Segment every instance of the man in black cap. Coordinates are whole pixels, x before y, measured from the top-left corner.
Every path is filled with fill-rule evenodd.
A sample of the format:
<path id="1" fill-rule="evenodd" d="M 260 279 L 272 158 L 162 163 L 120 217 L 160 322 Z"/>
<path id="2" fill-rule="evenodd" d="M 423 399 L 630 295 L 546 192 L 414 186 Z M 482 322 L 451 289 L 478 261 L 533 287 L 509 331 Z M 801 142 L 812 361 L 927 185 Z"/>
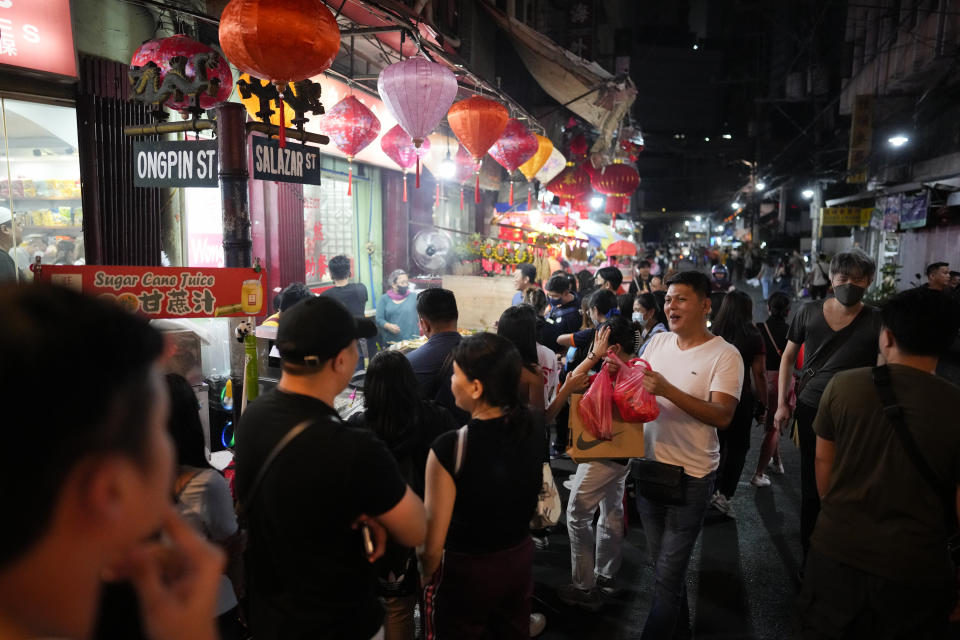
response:
<path id="1" fill-rule="evenodd" d="M 377 597 L 376 576 L 371 563 L 381 552 L 385 532 L 401 544 L 411 548 L 423 543 L 427 526 L 422 501 L 407 486 L 389 450 L 370 432 L 345 426 L 333 408 L 335 397 L 345 388 L 354 372 L 358 357 L 357 339 L 375 336 L 377 326 L 368 320 L 354 318 L 340 302 L 328 297 L 310 297 L 285 310 L 280 319 L 277 340 L 283 371 L 278 387 L 252 402 L 239 423 L 236 441 L 236 484 L 240 509 L 248 520 L 249 540 L 246 557 L 250 631 L 259 640 L 277 640 L 311 637 L 324 637 L 363 640 L 382 637 L 383 611 Z M 363 528 L 379 538 L 372 553 Z"/>

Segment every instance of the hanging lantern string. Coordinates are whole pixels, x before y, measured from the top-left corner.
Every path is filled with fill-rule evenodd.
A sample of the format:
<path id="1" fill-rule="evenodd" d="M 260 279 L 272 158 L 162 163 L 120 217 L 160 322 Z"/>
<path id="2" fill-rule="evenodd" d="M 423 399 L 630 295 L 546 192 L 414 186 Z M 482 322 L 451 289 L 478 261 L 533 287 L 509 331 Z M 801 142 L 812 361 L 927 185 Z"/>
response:
<path id="1" fill-rule="evenodd" d="M 285 148 L 286 144 L 286 137 L 285 133 L 286 125 L 284 95 L 284 86 L 277 84 L 278 94 L 279 122 L 279 127 L 278 144 L 280 148 Z"/>
<path id="2" fill-rule="evenodd" d="M 405 170 L 403 173 L 403 202 L 406 203 L 408 198 L 407 187 L 407 174 Z"/>
<path id="3" fill-rule="evenodd" d="M 418 190 L 420 187 L 420 165 L 419 146 L 417 147 L 416 162 L 416 171 L 415 186 Z"/>
<path id="4" fill-rule="evenodd" d="M 480 162 L 478 159 L 476 163 L 475 176 L 475 203 L 478 204 L 480 203 L 480 185 L 479 181 L 480 169 Z"/>
<path id="5" fill-rule="evenodd" d="M 348 186 L 347 195 L 350 196 L 352 195 L 352 157 L 348 157 L 349 170 L 348 171 Z"/>

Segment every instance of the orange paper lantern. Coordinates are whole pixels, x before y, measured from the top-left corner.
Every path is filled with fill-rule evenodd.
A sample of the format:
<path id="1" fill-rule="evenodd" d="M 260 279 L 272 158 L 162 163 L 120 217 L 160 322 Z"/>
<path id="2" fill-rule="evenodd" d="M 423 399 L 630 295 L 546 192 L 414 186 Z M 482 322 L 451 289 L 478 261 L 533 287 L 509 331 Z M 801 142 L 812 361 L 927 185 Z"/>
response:
<path id="1" fill-rule="evenodd" d="M 479 96 L 474 96 L 465 100 L 455 103 L 450 109 L 447 115 L 448 123 L 459 141 L 470 153 L 477 165 L 475 202 L 479 203 L 479 163 L 487 152 L 500 137 L 506 127 L 509 116 L 507 109 L 501 104 L 493 100 Z"/>
<path id="2" fill-rule="evenodd" d="M 552 142 L 547 138 L 538 134 L 534 134 L 538 140 L 539 146 L 534 156 L 519 166 L 519 169 L 528 181 L 533 181 L 535 176 L 546 163 L 550 156 L 554 148 Z"/>
<path id="3" fill-rule="evenodd" d="M 219 40 L 226 57 L 242 71 L 274 83 L 280 92 L 279 111 L 283 113 L 283 93 L 288 83 L 313 77 L 328 69 L 334 60 L 340 47 L 340 31 L 334 16 L 321 0 L 231 0 L 222 12 L 219 27 Z M 283 126 L 280 130 L 281 147 L 285 142 Z"/>

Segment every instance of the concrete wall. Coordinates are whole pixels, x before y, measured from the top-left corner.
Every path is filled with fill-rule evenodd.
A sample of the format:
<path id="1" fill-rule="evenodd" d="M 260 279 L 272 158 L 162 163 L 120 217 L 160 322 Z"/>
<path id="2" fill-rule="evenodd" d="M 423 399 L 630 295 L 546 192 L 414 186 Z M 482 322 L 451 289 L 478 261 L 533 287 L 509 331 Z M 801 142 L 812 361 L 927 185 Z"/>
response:
<path id="1" fill-rule="evenodd" d="M 72 0 L 72 11 L 76 47 L 79 52 L 97 56 L 124 63 L 129 63 L 134 51 L 146 40 L 154 38 L 157 21 L 155 16 L 149 9 L 120 0 Z"/>

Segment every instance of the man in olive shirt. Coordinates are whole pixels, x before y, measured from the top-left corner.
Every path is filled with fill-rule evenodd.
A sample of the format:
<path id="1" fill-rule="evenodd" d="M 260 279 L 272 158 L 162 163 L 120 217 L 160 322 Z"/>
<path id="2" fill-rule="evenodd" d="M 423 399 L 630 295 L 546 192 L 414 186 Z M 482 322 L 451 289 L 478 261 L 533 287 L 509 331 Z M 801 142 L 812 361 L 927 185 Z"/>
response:
<path id="1" fill-rule="evenodd" d="M 956 302 L 935 291 L 916 289 L 900 293 L 883 307 L 879 347 L 889 373 L 892 389 L 911 437 L 941 486 L 936 490 L 925 479 L 886 412 L 870 366 L 837 373 L 825 389 L 814 424 L 816 435 L 816 479 L 822 506 L 811 541 L 801 598 L 803 638 L 941 638 L 956 595 L 952 566 L 946 552 L 947 522 L 953 522 L 960 492 L 960 432 L 957 428 L 956 408 L 960 403 L 960 389 L 934 374 L 939 356 L 948 348 L 960 325 Z"/>

